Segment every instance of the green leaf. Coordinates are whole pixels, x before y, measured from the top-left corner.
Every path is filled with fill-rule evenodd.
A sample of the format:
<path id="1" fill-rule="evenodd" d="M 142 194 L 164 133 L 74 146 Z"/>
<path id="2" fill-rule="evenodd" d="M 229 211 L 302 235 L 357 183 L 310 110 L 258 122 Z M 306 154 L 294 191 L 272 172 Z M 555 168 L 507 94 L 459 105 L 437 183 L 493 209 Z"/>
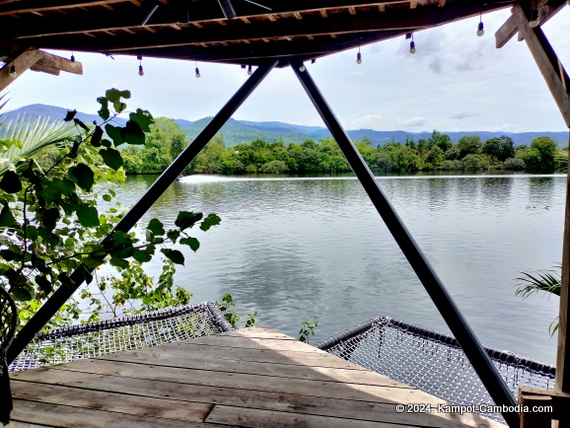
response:
<path id="1" fill-rule="evenodd" d="M 92 146 L 95 147 L 100 147 L 101 145 L 101 140 L 103 135 L 103 131 L 101 127 L 100 126 L 96 126 L 90 141 Z"/>
<path id="2" fill-rule="evenodd" d="M 100 97 L 96 100 L 101 104 L 101 108 L 98 112 L 99 116 L 105 121 L 109 119 L 110 113 L 108 107 L 108 99 L 105 97 Z"/>
<path id="3" fill-rule="evenodd" d="M 2 249 L 4 250 L 0 250 L 0 257 L 7 261 L 13 261 L 16 257 L 16 253 L 11 250 L 7 249 Z"/>
<path id="4" fill-rule="evenodd" d="M 0 188 L 8 193 L 15 193 L 19 192 L 22 188 L 22 184 L 18 175 L 16 172 L 8 170 L 4 173 L 0 182 Z"/>
<path id="5" fill-rule="evenodd" d="M 198 239 L 191 237 L 187 238 L 184 238 L 180 240 L 180 244 L 187 245 L 195 252 L 199 249 L 200 245 Z"/>
<path id="6" fill-rule="evenodd" d="M 42 274 L 43 275 L 38 275 L 35 277 L 35 281 L 38 286 L 47 294 L 51 293 L 53 289 L 53 287 L 52 283 L 48 280 L 46 276 Z"/>
<path id="7" fill-rule="evenodd" d="M 106 165 L 107 165 L 116 171 L 123 165 L 123 159 L 119 151 L 114 149 L 110 148 L 108 149 L 102 149 L 98 152 L 102 157 Z"/>
<path id="8" fill-rule="evenodd" d="M 93 207 L 86 204 L 82 204 L 77 212 L 77 217 L 79 222 L 81 226 L 86 227 L 92 227 L 100 225 L 97 208 Z"/>
<path id="9" fill-rule="evenodd" d="M 125 124 L 125 127 L 121 129 L 121 135 L 125 142 L 129 144 L 136 145 L 145 145 L 145 135 L 138 123 L 134 121 L 130 120 Z"/>
<path id="10" fill-rule="evenodd" d="M 135 113 L 130 113 L 129 118 L 138 124 L 140 128 L 144 132 L 150 132 L 150 126 L 154 121 L 152 116 L 149 112 L 145 110 L 137 109 Z"/>
<path id="11" fill-rule="evenodd" d="M 176 230 L 169 230 L 167 233 L 167 238 L 174 243 L 175 243 L 178 238 L 180 235 L 180 231 Z"/>
<path id="12" fill-rule="evenodd" d="M 184 211 L 180 211 L 178 215 L 176 221 L 175 219 L 175 224 L 180 230 L 184 230 L 191 227 L 195 224 L 202 219 L 203 215 L 202 213 L 196 213 Z"/>
<path id="13" fill-rule="evenodd" d="M 161 251 L 168 259 L 177 264 L 184 265 L 184 261 L 185 261 L 183 254 L 178 250 L 165 249 L 161 249 Z"/>
<path id="14" fill-rule="evenodd" d="M 160 236 L 165 234 L 165 229 L 164 231 L 163 223 L 161 222 L 157 219 L 152 219 L 149 223 L 147 229 L 151 231 L 155 236 Z"/>
<path id="15" fill-rule="evenodd" d="M 112 196 L 109 194 L 104 194 L 103 196 L 103 200 L 107 202 L 110 202 L 112 200 Z"/>
<path id="16" fill-rule="evenodd" d="M 215 214 L 209 214 L 203 221 L 200 226 L 200 230 L 207 231 L 213 226 L 219 225 L 221 221 L 220 217 Z"/>
<path id="17" fill-rule="evenodd" d="M 110 124 L 106 124 L 105 126 L 105 130 L 108 136 L 112 139 L 115 146 L 118 146 L 124 143 L 125 141 L 122 135 L 122 128 L 120 127 L 114 126 Z"/>
<path id="18" fill-rule="evenodd" d="M 56 208 L 51 208 L 45 210 L 42 216 L 42 222 L 45 227 L 49 230 L 53 230 L 55 227 L 60 216 L 60 211 Z"/>
<path id="19" fill-rule="evenodd" d="M 73 120 L 76 125 L 79 126 L 87 132 L 91 131 L 89 129 L 81 120 L 74 118 Z"/>
<path id="20" fill-rule="evenodd" d="M 0 227 L 8 227 L 13 225 L 17 222 L 16 221 L 7 203 L 5 203 L 1 211 L 0 212 Z"/>
<path id="21" fill-rule="evenodd" d="M 82 189 L 86 191 L 90 191 L 94 183 L 94 174 L 90 167 L 82 163 L 80 163 L 74 167 L 70 169 L 68 174 L 71 179 Z"/>
<path id="22" fill-rule="evenodd" d="M 133 255 L 132 255 L 135 260 L 141 263 L 149 262 L 152 258 L 152 255 L 147 252 L 148 251 L 144 251 L 137 249 L 135 249 Z"/>
<path id="23" fill-rule="evenodd" d="M 76 109 L 71 111 L 67 111 L 65 118 L 63 119 L 65 122 L 69 122 L 72 121 L 77 113 Z"/>
<path id="24" fill-rule="evenodd" d="M 127 268 L 130 266 L 129 265 L 128 261 L 125 260 L 118 257 L 111 256 L 110 261 L 109 261 L 111 265 L 122 268 Z"/>

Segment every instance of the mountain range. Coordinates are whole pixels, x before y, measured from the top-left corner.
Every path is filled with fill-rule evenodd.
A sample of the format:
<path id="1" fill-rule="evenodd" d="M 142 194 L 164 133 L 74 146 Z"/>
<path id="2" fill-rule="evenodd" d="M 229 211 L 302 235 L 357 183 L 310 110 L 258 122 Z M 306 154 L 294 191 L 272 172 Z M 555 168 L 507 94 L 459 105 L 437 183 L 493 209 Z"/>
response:
<path id="1" fill-rule="evenodd" d="M 259 122 L 231 119 L 222 127 L 221 132 L 226 146 L 230 147 L 239 143 L 250 142 L 256 139 L 261 139 L 267 142 L 282 140 L 286 143 L 300 143 L 306 140 L 318 140 L 332 136 L 326 127 L 298 125 L 275 121 Z M 516 145 L 524 144 L 528 146 L 535 137 L 546 136 L 556 141 L 560 147 L 568 147 L 569 132 L 525 132 L 521 133 L 484 131 L 447 132 L 443 130 L 437 130 L 442 133 L 448 134 L 455 144 L 464 135 L 478 135 L 483 142 L 490 138 L 497 137 L 504 135 L 511 137 Z M 431 135 L 431 131 L 418 132 L 396 131 L 380 131 L 369 129 L 347 130 L 348 135 L 355 141 L 368 137 L 372 142 L 374 147 L 390 142 L 399 142 L 404 143 L 408 140 L 428 139 Z M 2 114 L 3 122 L 25 114 L 30 120 L 34 120 L 38 117 L 48 117 L 54 120 L 60 120 L 65 117 L 67 109 L 61 107 L 39 104 L 32 104 Z M 212 118 L 208 117 L 193 121 L 182 119 L 174 119 L 184 132 L 189 140 L 194 139 L 210 120 Z M 78 112 L 76 117 L 87 123 L 100 122 L 99 116 Z M 124 123 L 125 119 L 117 119 L 118 122 Z"/>

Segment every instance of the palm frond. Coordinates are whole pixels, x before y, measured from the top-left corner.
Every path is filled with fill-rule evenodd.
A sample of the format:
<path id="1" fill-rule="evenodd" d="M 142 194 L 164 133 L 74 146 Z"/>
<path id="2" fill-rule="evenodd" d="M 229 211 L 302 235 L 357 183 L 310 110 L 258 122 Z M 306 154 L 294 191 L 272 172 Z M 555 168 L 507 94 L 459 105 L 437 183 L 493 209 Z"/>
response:
<path id="1" fill-rule="evenodd" d="M 539 292 L 545 292 L 554 294 L 560 296 L 561 288 L 561 280 L 560 273 L 554 270 L 545 270 L 547 269 L 530 272 L 521 272 L 523 276 L 515 278 L 518 282 L 515 294 L 524 298 L 526 298 L 532 294 Z"/>
<path id="2" fill-rule="evenodd" d="M 48 118 L 39 117 L 34 121 L 29 120 L 25 115 L 19 115 L 14 119 L 0 125 L 0 141 L 4 142 L 7 148 L 0 152 L 0 175 L 5 172 L 9 164 L 20 158 L 31 156 L 43 149 L 49 146 L 55 145 L 64 141 L 69 141 L 77 131 L 73 125 L 68 125 L 60 121 L 52 121 Z"/>

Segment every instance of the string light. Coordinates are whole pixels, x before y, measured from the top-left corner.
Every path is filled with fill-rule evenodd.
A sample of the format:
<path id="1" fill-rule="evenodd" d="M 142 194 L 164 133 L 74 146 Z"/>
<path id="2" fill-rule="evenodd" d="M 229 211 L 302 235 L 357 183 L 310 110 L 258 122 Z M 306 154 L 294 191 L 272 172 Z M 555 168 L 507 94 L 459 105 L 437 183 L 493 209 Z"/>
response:
<path id="1" fill-rule="evenodd" d="M 139 73 L 138 71 L 139 76 L 144 76 L 144 73 L 142 63 L 142 56 L 138 55 L 137 58 L 139 61 Z"/>
<path id="2" fill-rule="evenodd" d="M 411 54 L 415 54 L 416 52 L 415 41 L 414 43 L 413 36 L 413 32 L 411 35 L 411 39 L 409 51 Z"/>
<path id="3" fill-rule="evenodd" d="M 484 34 L 484 25 L 482 21 L 482 13 L 480 13 L 480 21 L 477 28 L 477 32 L 476 33 L 478 37 L 482 37 Z"/>
<path id="4" fill-rule="evenodd" d="M 77 67 L 77 63 L 74 55 L 72 51 L 72 54 L 70 58 L 70 65 L 72 68 L 76 68 Z"/>
<path id="5" fill-rule="evenodd" d="M 360 50 L 360 46 L 359 48 L 359 52 L 358 50 L 356 62 L 357 64 L 361 64 L 362 62 L 362 58 Z"/>
<path id="6" fill-rule="evenodd" d="M 531 16 L 531 20 L 529 22 L 529 26 L 532 28 L 536 28 L 539 24 L 539 14 L 538 9 L 536 9 L 532 12 Z"/>
<path id="7" fill-rule="evenodd" d="M 13 64 L 10 66 L 9 73 L 10 78 L 14 79 L 17 78 L 18 74 L 17 75 L 16 69 L 14 64 Z"/>
<path id="8" fill-rule="evenodd" d="M 303 62 L 299 68 L 299 71 L 302 72 L 303 72 L 307 69 L 306 68 Z"/>
<path id="9" fill-rule="evenodd" d="M 201 77 L 199 69 L 197 65 L 197 62 L 196 64 L 195 73 L 195 77 L 198 78 L 200 78 Z"/>
<path id="10" fill-rule="evenodd" d="M 252 65 L 249 65 L 248 68 L 247 73 L 248 75 L 252 75 L 253 71 L 252 70 Z"/>
<path id="11" fill-rule="evenodd" d="M 314 57 L 311 61 L 311 64 L 315 64 L 316 60 Z"/>

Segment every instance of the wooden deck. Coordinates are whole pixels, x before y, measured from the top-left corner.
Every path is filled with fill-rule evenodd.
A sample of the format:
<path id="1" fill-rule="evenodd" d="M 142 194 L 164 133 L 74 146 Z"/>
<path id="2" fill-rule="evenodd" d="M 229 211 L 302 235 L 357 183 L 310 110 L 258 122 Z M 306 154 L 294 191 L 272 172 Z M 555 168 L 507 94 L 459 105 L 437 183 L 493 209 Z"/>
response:
<path id="1" fill-rule="evenodd" d="M 74 427 L 272 427 L 313 427 L 340 428 L 421 426 L 426 427 L 506 427 L 478 415 L 463 414 L 396 412 L 395 405 L 412 403 L 437 405 L 441 400 L 326 353 L 278 332 L 262 327 L 248 329 L 102 357 L 12 374 L 14 409 L 9 427 L 61 426 Z"/>

